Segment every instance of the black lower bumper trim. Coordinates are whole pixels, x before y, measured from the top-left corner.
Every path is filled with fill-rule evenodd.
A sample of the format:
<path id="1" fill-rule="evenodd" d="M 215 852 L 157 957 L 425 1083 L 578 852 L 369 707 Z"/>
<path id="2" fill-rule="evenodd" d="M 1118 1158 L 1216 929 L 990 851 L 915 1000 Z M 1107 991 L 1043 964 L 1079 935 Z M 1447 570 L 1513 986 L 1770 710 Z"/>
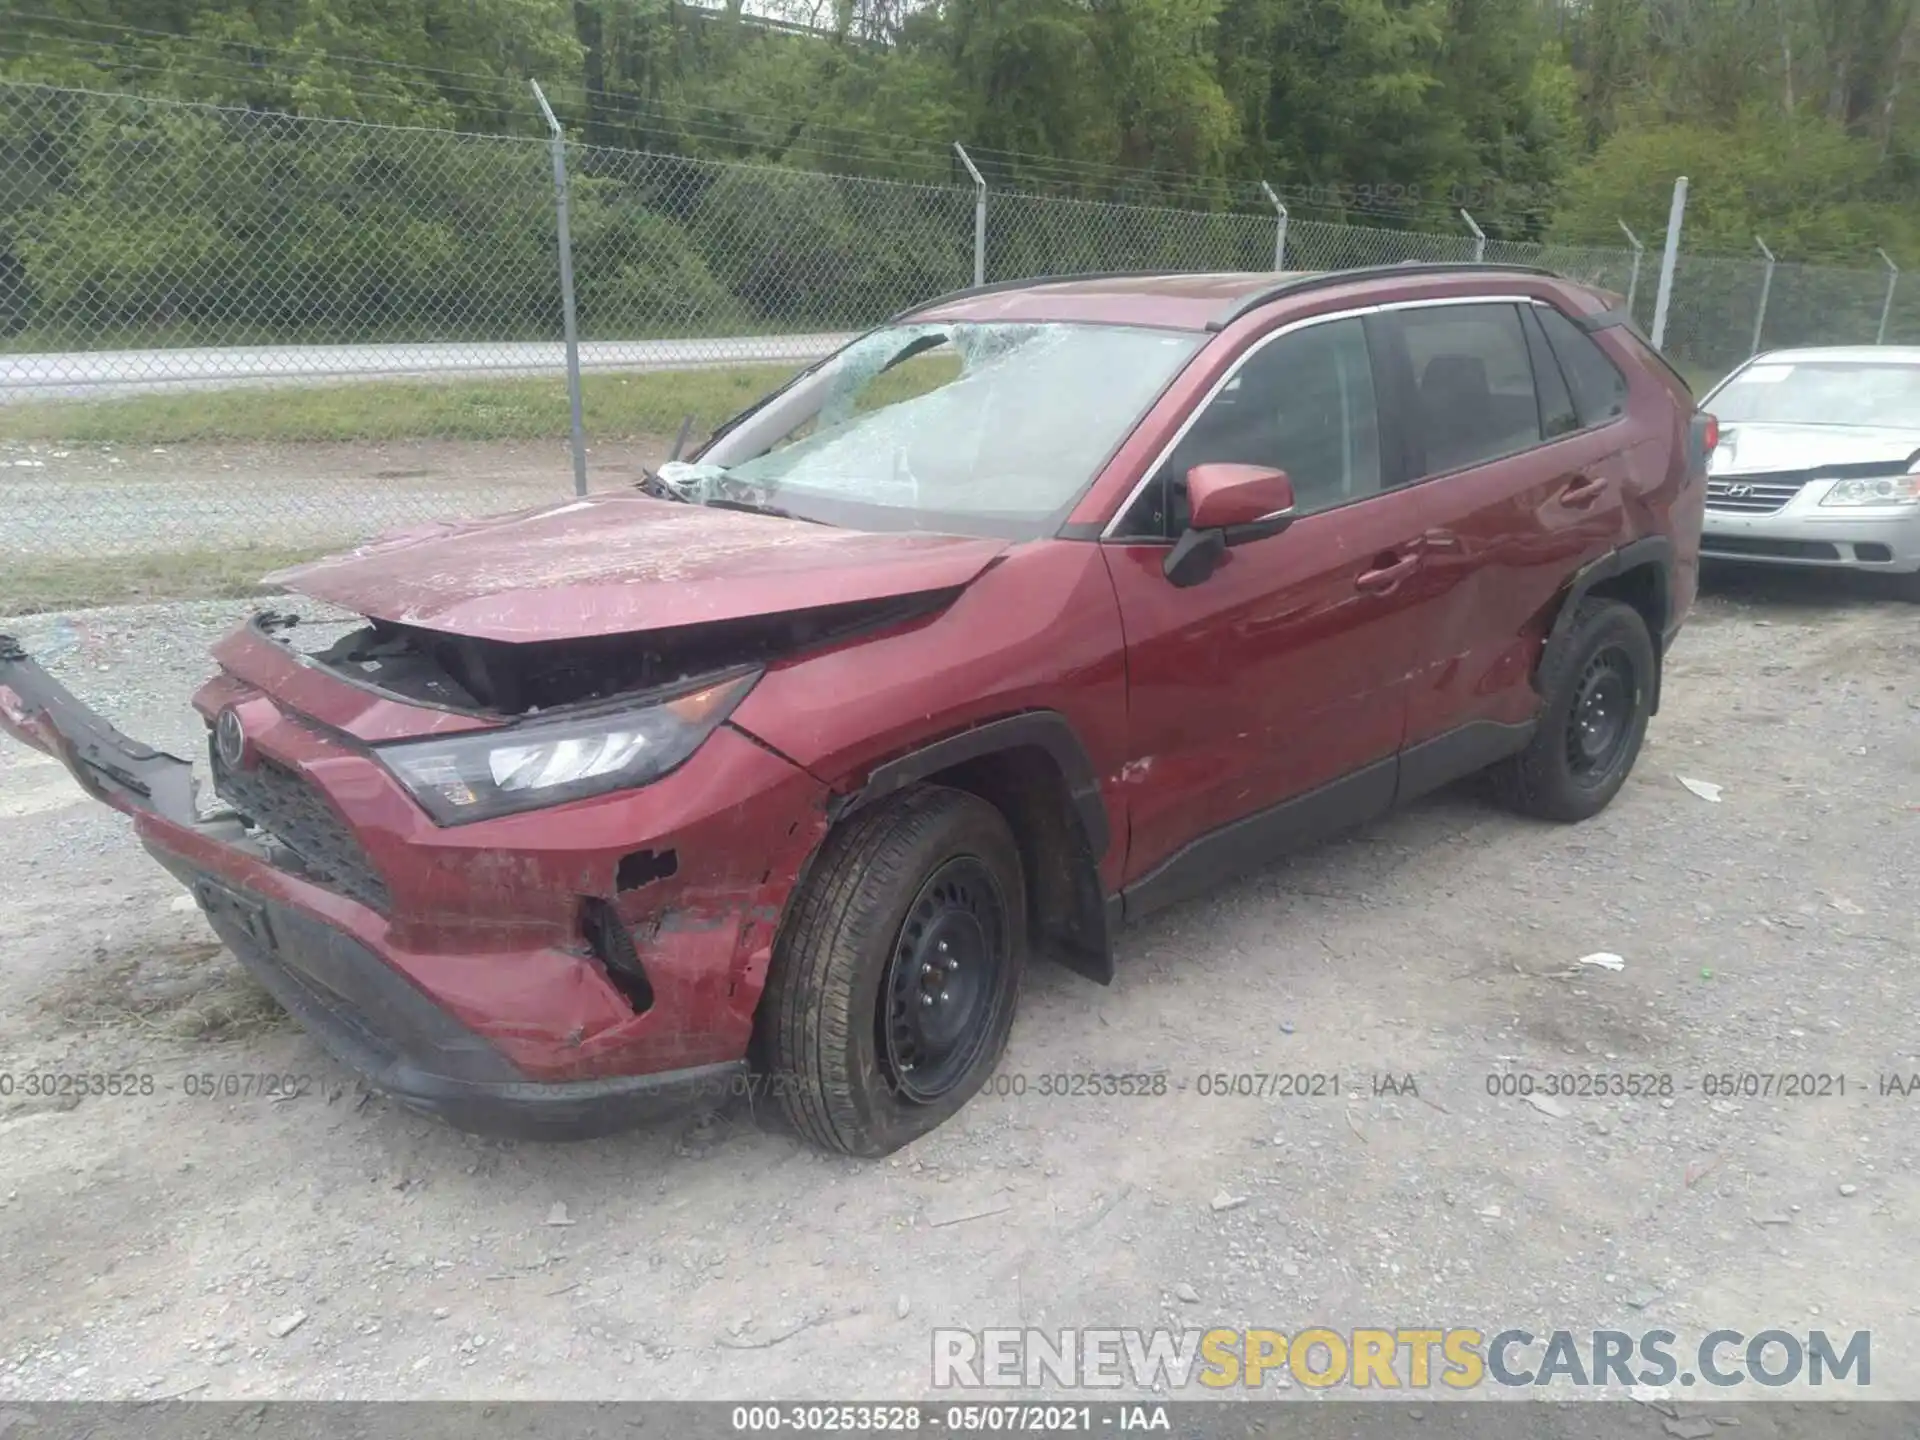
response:
<path id="1" fill-rule="evenodd" d="M 743 1084 L 749 1068 L 745 1059 L 668 1072 L 559 1083 L 530 1081 L 491 1043 L 471 1031 L 353 937 L 293 908 L 225 886 L 169 852 L 154 847 L 153 854 L 193 892 L 216 932 L 246 968 L 328 1053 L 398 1102 L 472 1133 L 513 1138 L 561 1140 L 597 1138 L 700 1109 L 717 1109 Z"/>
<path id="2" fill-rule="evenodd" d="M 569 1083 L 469 1084 L 402 1067 L 375 1081 L 381 1089 L 409 1108 L 429 1114 L 465 1132 L 499 1137 L 554 1141 L 600 1138 L 697 1111 L 717 1109 L 744 1085 L 749 1066 L 744 1060 L 655 1074 Z"/>

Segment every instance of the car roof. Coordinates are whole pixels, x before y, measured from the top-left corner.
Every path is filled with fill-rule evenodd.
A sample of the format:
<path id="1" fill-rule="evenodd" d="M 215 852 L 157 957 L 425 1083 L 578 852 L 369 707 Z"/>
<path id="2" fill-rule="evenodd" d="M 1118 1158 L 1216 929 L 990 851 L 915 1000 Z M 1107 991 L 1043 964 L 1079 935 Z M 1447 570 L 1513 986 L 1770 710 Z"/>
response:
<path id="1" fill-rule="evenodd" d="M 1409 263 L 1331 271 L 1132 273 L 1041 278 L 976 287 L 937 298 L 895 317 L 896 321 L 1094 322 L 1201 331 L 1215 330 L 1259 304 L 1302 290 L 1376 280 L 1405 282 L 1438 274 L 1494 277 L 1549 276 L 1552 272 L 1512 266 Z"/>
<path id="2" fill-rule="evenodd" d="M 1920 365 L 1920 346 L 1882 345 L 1856 345 L 1852 346 L 1812 347 L 1768 351 L 1754 357 L 1753 363 L 1877 363 L 1899 365 Z"/>

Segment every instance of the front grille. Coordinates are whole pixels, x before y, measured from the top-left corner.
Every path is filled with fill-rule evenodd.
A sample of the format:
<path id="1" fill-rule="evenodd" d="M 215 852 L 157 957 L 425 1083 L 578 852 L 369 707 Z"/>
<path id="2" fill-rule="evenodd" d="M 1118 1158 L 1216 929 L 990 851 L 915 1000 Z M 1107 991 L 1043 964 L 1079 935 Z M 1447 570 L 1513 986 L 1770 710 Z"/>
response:
<path id="1" fill-rule="evenodd" d="M 225 766 L 216 749 L 210 745 L 214 790 L 232 808 L 271 835 L 298 858 L 303 876 L 384 914 L 390 906 L 390 893 L 358 840 L 326 799 L 299 774 L 263 756 L 248 768 L 232 770 Z"/>
<path id="2" fill-rule="evenodd" d="M 1725 478 L 1708 480 L 1706 508 L 1726 512 L 1750 514 L 1768 514 L 1780 510 L 1804 488 L 1805 481 L 1762 481 Z"/>
<path id="3" fill-rule="evenodd" d="M 1829 542 L 1767 539 L 1761 537 L 1708 534 L 1702 538 L 1701 551 L 1703 555 L 1747 556 L 1810 560 L 1836 560 L 1840 558 L 1838 548 Z"/>

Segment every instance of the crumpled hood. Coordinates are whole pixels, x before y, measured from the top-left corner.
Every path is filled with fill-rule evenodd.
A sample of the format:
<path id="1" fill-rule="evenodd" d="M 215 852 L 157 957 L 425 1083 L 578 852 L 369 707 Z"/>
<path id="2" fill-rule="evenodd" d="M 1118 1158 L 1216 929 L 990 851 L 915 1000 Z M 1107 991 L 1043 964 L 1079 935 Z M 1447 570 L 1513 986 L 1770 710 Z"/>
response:
<path id="1" fill-rule="evenodd" d="M 1920 428 L 1882 428 L 1725 422 L 1712 473 L 1717 476 L 1811 470 L 1826 466 L 1850 466 L 1883 463 L 1896 468 L 1920 450 Z"/>
<path id="2" fill-rule="evenodd" d="M 1008 541 L 934 534 L 863 532 L 756 514 L 616 494 L 591 497 L 516 515 L 414 531 L 373 542 L 347 554 L 286 569 L 267 577 L 269 582 L 377 619 L 462 635 L 517 642 L 640 632 L 958 588 L 970 582 L 1009 546 Z"/>

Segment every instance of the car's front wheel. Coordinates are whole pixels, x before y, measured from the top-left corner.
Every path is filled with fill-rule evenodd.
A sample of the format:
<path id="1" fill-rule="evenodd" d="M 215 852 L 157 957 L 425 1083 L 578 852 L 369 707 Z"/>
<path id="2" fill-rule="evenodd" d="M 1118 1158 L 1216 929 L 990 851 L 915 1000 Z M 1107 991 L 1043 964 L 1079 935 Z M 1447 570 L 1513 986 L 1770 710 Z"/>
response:
<path id="1" fill-rule="evenodd" d="M 868 1158 L 888 1154 L 947 1120 L 980 1089 L 1005 1051 L 1026 954 L 1025 890 L 1018 848 L 1001 812 L 972 794 L 927 785 L 873 806 L 831 835 L 794 900 L 778 941 L 759 1015 L 755 1058 L 796 1131 L 822 1148 Z"/>
<path id="2" fill-rule="evenodd" d="M 1505 803 L 1522 813 L 1557 821 L 1581 821 L 1603 810 L 1626 781 L 1644 740 L 1658 663 L 1647 627 L 1639 612 L 1621 602 L 1602 599 L 1581 600 L 1562 644 L 1545 660 L 1540 679 L 1546 703 L 1528 747 L 1490 772 L 1496 791 Z"/>

